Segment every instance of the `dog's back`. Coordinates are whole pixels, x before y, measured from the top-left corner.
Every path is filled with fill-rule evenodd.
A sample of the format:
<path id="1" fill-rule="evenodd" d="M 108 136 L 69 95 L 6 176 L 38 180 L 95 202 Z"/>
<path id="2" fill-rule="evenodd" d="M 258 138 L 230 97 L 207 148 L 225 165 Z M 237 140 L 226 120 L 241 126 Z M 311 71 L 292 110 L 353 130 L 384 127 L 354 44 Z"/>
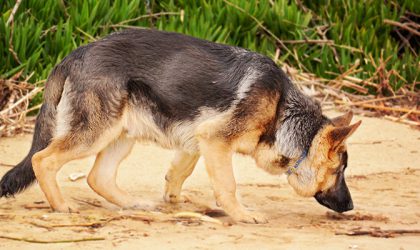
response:
<path id="1" fill-rule="evenodd" d="M 85 93 L 93 92 L 99 94 L 98 101 L 106 114 L 105 118 L 95 117 L 97 123 L 110 125 L 114 119 L 123 119 L 123 126 L 129 136 L 157 142 L 163 146 L 171 148 L 182 148 L 188 151 L 198 150 L 194 137 L 194 131 L 197 125 L 208 118 L 229 110 L 233 112 L 238 107 L 239 116 L 245 117 L 254 113 L 249 107 L 239 110 L 241 102 L 249 92 L 271 92 L 269 96 L 278 96 L 290 83 L 285 76 L 271 60 L 259 54 L 240 48 L 228 46 L 174 33 L 146 30 L 126 30 L 112 35 L 74 51 L 66 60 L 76 61 L 68 76 L 66 96 L 70 96 L 77 112 L 72 119 L 74 123 L 82 124 L 86 121 L 77 113 L 91 113 L 79 98 L 85 98 Z M 65 124 L 57 129 L 62 135 L 68 126 Z"/>
<path id="2" fill-rule="evenodd" d="M 69 77 L 108 78 L 116 79 L 112 83 L 114 87 L 128 92 L 129 97 L 135 98 L 147 96 L 159 100 L 160 110 L 175 120 L 191 119 L 198 114 L 201 107 L 214 108 L 220 110 L 227 110 L 237 98 L 241 98 L 251 85 L 251 79 L 259 79 L 260 87 L 277 91 L 281 91 L 280 83 L 286 84 L 290 81 L 281 81 L 272 77 L 286 77 L 270 59 L 259 54 L 240 48 L 213 43 L 181 34 L 151 30 L 128 30 L 108 36 L 104 39 L 89 45 L 87 49 L 82 49 L 84 54 L 80 70 L 73 70 L 74 75 Z M 81 88 L 91 88 L 83 79 L 75 83 Z M 272 79 L 263 79 L 265 75 Z"/>

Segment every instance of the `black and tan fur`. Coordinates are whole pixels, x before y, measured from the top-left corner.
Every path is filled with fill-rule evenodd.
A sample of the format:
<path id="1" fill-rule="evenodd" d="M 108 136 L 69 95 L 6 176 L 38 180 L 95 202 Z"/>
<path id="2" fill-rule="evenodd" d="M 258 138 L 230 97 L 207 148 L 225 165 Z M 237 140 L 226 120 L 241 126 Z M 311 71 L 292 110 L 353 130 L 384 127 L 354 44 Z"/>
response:
<path id="1" fill-rule="evenodd" d="M 344 141 L 361 123 L 350 126 L 351 114 L 331 120 L 322 115 L 319 104 L 299 92 L 284 73 L 267 57 L 239 48 L 210 42 L 179 34 L 149 30 L 126 30 L 77 49 L 65 58 L 51 73 L 46 84 L 42 109 L 37 119 L 33 143 L 28 156 L 1 179 L 0 186 L 0 196 L 11 196 L 29 186 L 36 178 L 53 209 L 60 212 L 76 211 L 63 199 L 56 181 L 56 174 L 66 162 L 96 154 L 96 160 L 87 180 L 91 188 L 108 201 L 124 208 L 143 208 L 145 203 L 134 198 L 117 186 L 116 179 L 118 164 L 129 154 L 136 140 L 152 141 L 166 148 L 175 149 L 177 153 L 167 174 L 164 199 L 169 202 L 179 201 L 182 184 L 192 172 L 199 157 L 203 156 L 218 204 L 235 220 L 252 223 L 262 223 L 267 221 L 263 215 L 248 211 L 236 199 L 236 186 L 232 168 L 232 154 L 237 152 L 254 157 L 258 166 L 273 174 L 281 174 L 294 164 L 306 149 L 308 154 L 295 173 L 288 177 L 289 183 L 302 196 L 315 196 L 320 203 L 337 211 L 345 211 L 352 208 L 351 198 L 344 180 L 343 173 L 347 158 Z"/>

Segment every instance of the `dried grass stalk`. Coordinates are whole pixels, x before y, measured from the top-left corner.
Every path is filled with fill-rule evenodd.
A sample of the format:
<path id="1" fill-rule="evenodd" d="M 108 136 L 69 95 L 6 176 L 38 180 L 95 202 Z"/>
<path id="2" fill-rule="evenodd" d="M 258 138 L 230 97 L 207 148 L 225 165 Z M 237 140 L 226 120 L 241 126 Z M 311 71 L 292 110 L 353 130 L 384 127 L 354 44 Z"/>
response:
<path id="1" fill-rule="evenodd" d="M 7 136 L 11 136 L 20 133 L 25 133 L 32 132 L 34 126 L 33 123 L 33 119 L 27 119 L 27 113 L 40 107 L 39 105 L 35 107 L 29 108 L 30 101 L 40 92 L 43 90 L 43 87 L 39 87 L 33 84 L 28 83 L 27 79 L 23 81 L 19 81 L 22 72 L 19 72 L 10 79 L 0 79 L 0 137 Z"/>
<path id="2" fill-rule="evenodd" d="M 386 119 L 406 124 L 416 129 L 420 129 L 420 113 L 419 109 L 420 99 L 420 94 L 406 88 L 402 88 L 397 92 L 392 92 L 391 96 L 385 97 L 381 95 L 369 95 L 366 89 L 359 84 L 367 85 L 372 87 L 375 85 L 380 86 L 367 80 L 363 80 L 349 75 L 353 72 L 348 71 L 338 76 L 332 81 L 322 79 L 310 73 L 304 73 L 300 72 L 296 69 L 284 64 L 283 69 L 292 79 L 303 92 L 320 100 L 324 110 L 337 109 L 341 109 L 345 110 L 350 109 L 355 113 L 366 116 L 383 117 Z M 344 91 L 343 87 L 352 89 L 357 93 L 364 93 L 364 95 L 357 95 Z M 385 78 L 390 78 L 388 74 Z M 382 66 L 379 64 L 378 69 Z"/>

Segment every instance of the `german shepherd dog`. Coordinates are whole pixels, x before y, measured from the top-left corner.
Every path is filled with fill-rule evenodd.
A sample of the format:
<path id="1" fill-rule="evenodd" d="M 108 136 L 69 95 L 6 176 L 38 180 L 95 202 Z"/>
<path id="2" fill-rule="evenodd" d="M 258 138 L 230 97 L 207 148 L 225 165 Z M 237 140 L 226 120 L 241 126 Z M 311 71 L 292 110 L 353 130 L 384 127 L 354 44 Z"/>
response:
<path id="1" fill-rule="evenodd" d="M 274 175 L 288 173 L 288 182 L 299 195 L 316 198 L 319 203 L 338 212 L 348 211 L 353 208 L 352 200 L 344 179 L 344 171 L 347 165 L 347 155 L 345 140 L 359 127 L 360 121 L 350 126 L 351 113 L 330 120 L 322 114 L 320 105 L 299 91 L 280 68 L 270 59 L 257 53 L 240 48 L 215 43 L 179 34 L 154 30 L 127 30 L 109 35 L 105 38 L 74 50 L 53 69 L 46 83 L 42 108 L 37 118 L 32 145 L 28 155 L 2 178 L 0 184 L 0 197 L 9 197 L 26 188 L 36 179 L 53 210 L 61 212 L 76 212 L 63 198 L 56 181 L 56 174 L 63 165 L 69 161 L 95 155 L 96 161 L 86 180 L 90 187 L 108 201 L 124 208 L 142 208 L 143 201 L 137 200 L 116 185 L 117 170 L 120 163 L 129 153 L 137 140 L 154 142 L 165 148 L 175 149 L 176 153 L 166 177 L 164 200 L 173 203 L 178 202 L 183 182 L 192 172 L 200 156 L 204 157 L 206 167 L 217 203 L 234 220 L 249 223 L 264 223 L 268 220 L 259 213 L 248 211 L 237 201 L 235 180 L 232 169 L 232 154 L 236 152 L 253 157 L 259 167 Z"/>

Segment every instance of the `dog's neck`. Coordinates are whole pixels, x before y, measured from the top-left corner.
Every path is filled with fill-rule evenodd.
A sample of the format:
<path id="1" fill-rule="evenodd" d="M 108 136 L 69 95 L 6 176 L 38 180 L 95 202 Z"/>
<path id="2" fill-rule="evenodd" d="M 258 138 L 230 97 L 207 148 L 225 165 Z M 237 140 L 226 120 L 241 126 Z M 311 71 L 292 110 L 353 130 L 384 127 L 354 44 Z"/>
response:
<path id="1" fill-rule="evenodd" d="M 288 92 L 279 114 L 279 123 L 277 131 L 275 135 L 276 139 L 275 144 L 282 155 L 291 158 L 297 158 L 305 151 L 309 152 L 310 147 L 313 139 L 325 122 L 327 118 L 322 115 L 321 107 L 318 103 L 294 88 L 291 88 Z"/>

